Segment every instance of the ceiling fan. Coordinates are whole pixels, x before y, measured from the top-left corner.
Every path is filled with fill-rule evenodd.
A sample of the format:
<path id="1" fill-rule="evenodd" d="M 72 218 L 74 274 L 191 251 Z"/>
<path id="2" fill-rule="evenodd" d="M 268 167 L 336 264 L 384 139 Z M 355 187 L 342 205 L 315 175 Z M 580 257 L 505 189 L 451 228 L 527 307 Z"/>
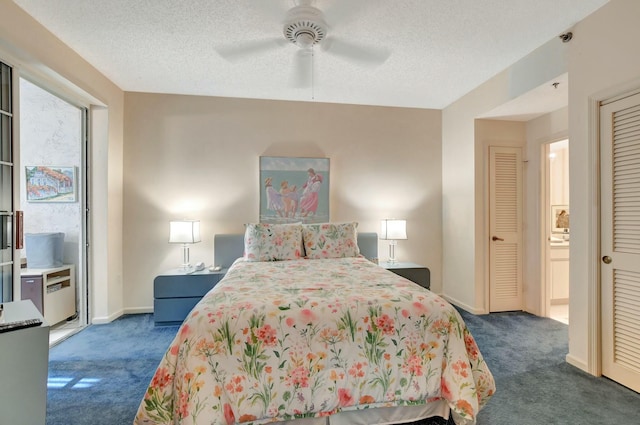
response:
<path id="1" fill-rule="evenodd" d="M 282 37 L 264 39 L 251 41 L 238 45 L 217 48 L 217 52 L 225 59 L 232 61 L 276 48 L 290 48 L 293 44 L 296 48 L 294 60 L 294 85 L 301 87 L 309 86 L 313 75 L 313 57 L 315 53 L 314 46 L 318 46 L 323 54 L 330 54 L 366 66 L 378 66 L 385 62 L 390 55 L 390 51 L 384 48 L 360 45 L 354 42 L 333 37 L 328 35 L 330 27 L 327 23 L 323 11 L 313 6 L 313 0 L 296 0 L 295 5 L 286 12 L 282 25 Z M 334 15 L 345 17 L 347 14 L 344 10 Z M 337 1 L 336 4 L 351 3 Z"/>

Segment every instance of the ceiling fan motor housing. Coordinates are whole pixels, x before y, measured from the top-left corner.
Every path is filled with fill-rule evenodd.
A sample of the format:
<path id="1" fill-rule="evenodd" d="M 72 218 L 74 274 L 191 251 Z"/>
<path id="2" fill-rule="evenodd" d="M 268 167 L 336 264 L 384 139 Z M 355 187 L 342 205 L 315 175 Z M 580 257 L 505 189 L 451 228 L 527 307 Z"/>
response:
<path id="1" fill-rule="evenodd" d="M 288 11 L 283 30 L 284 36 L 292 43 L 302 48 L 308 48 L 324 39 L 327 31 L 327 26 L 322 13 L 319 9 L 311 6 L 296 6 Z"/>

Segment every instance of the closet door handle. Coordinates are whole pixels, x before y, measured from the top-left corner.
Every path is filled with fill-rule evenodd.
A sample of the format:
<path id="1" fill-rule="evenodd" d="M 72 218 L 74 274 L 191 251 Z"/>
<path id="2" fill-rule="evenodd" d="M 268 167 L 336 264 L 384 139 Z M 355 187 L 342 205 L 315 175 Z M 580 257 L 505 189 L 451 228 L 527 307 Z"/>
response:
<path id="1" fill-rule="evenodd" d="M 492 241 L 504 241 L 504 239 L 496 236 L 493 236 L 492 239 Z"/>
<path id="2" fill-rule="evenodd" d="M 604 256 L 603 255 L 602 260 L 605 264 L 610 264 L 612 262 L 612 258 L 609 256 Z"/>

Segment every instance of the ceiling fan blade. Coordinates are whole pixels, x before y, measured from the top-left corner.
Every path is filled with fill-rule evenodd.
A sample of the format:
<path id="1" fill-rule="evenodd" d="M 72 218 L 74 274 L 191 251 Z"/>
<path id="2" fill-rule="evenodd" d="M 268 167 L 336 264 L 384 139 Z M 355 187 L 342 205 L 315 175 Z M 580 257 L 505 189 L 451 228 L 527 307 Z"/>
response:
<path id="1" fill-rule="evenodd" d="M 358 17 L 367 5 L 357 1 L 351 0 L 346 1 L 334 1 L 325 7 L 319 5 L 315 6 L 323 9 L 327 21 L 332 27 L 341 26 L 348 24 Z"/>
<path id="2" fill-rule="evenodd" d="M 300 49 L 296 51 L 293 59 L 293 63 L 292 86 L 299 88 L 303 88 L 311 86 L 313 69 L 313 53 L 311 49 Z"/>
<path id="3" fill-rule="evenodd" d="M 278 38 L 271 38 L 255 40 L 230 46 L 218 47 L 216 50 L 219 55 L 225 59 L 232 62 L 239 60 L 251 55 L 267 52 L 274 49 L 285 46 L 289 43 L 279 36 Z"/>
<path id="4" fill-rule="evenodd" d="M 341 57 L 347 60 L 359 62 L 364 65 L 381 65 L 388 59 L 391 54 L 391 50 L 380 47 L 374 47 L 362 45 L 337 39 L 329 36 L 327 39 L 323 40 L 321 47 L 323 50 L 330 54 Z"/>
<path id="5" fill-rule="evenodd" d="M 281 22 L 284 15 L 288 9 L 287 5 L 278 2 L 259 0 L 261 1 L 253 1 L 249 2 L 248 7 L 247 14 L 253 14 L 253 13 L 261 15 L 262 18 L 265 18 L 274 22 Z"/>

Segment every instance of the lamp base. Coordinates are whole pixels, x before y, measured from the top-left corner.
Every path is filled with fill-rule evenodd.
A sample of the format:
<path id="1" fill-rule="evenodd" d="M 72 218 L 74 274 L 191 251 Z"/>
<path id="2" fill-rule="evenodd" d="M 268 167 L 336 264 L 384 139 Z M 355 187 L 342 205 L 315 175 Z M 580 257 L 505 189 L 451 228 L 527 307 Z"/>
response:
<path id="1" fill-rule="evenodd" d="M 180 267 L 180 270 L 189 271 L 192 267 L 189 262 L 189 248 L 187 244 L 183 244 L 183 262 Z"/>
<path id="2" fill-rule="evenodd" d="M 389 256 L 388 263 L 396 263 L 397 261 L 395 257 L 395 246 L 397 245 L 397 241 L 395 240 L 390 240 L 389 247 Z"/>

